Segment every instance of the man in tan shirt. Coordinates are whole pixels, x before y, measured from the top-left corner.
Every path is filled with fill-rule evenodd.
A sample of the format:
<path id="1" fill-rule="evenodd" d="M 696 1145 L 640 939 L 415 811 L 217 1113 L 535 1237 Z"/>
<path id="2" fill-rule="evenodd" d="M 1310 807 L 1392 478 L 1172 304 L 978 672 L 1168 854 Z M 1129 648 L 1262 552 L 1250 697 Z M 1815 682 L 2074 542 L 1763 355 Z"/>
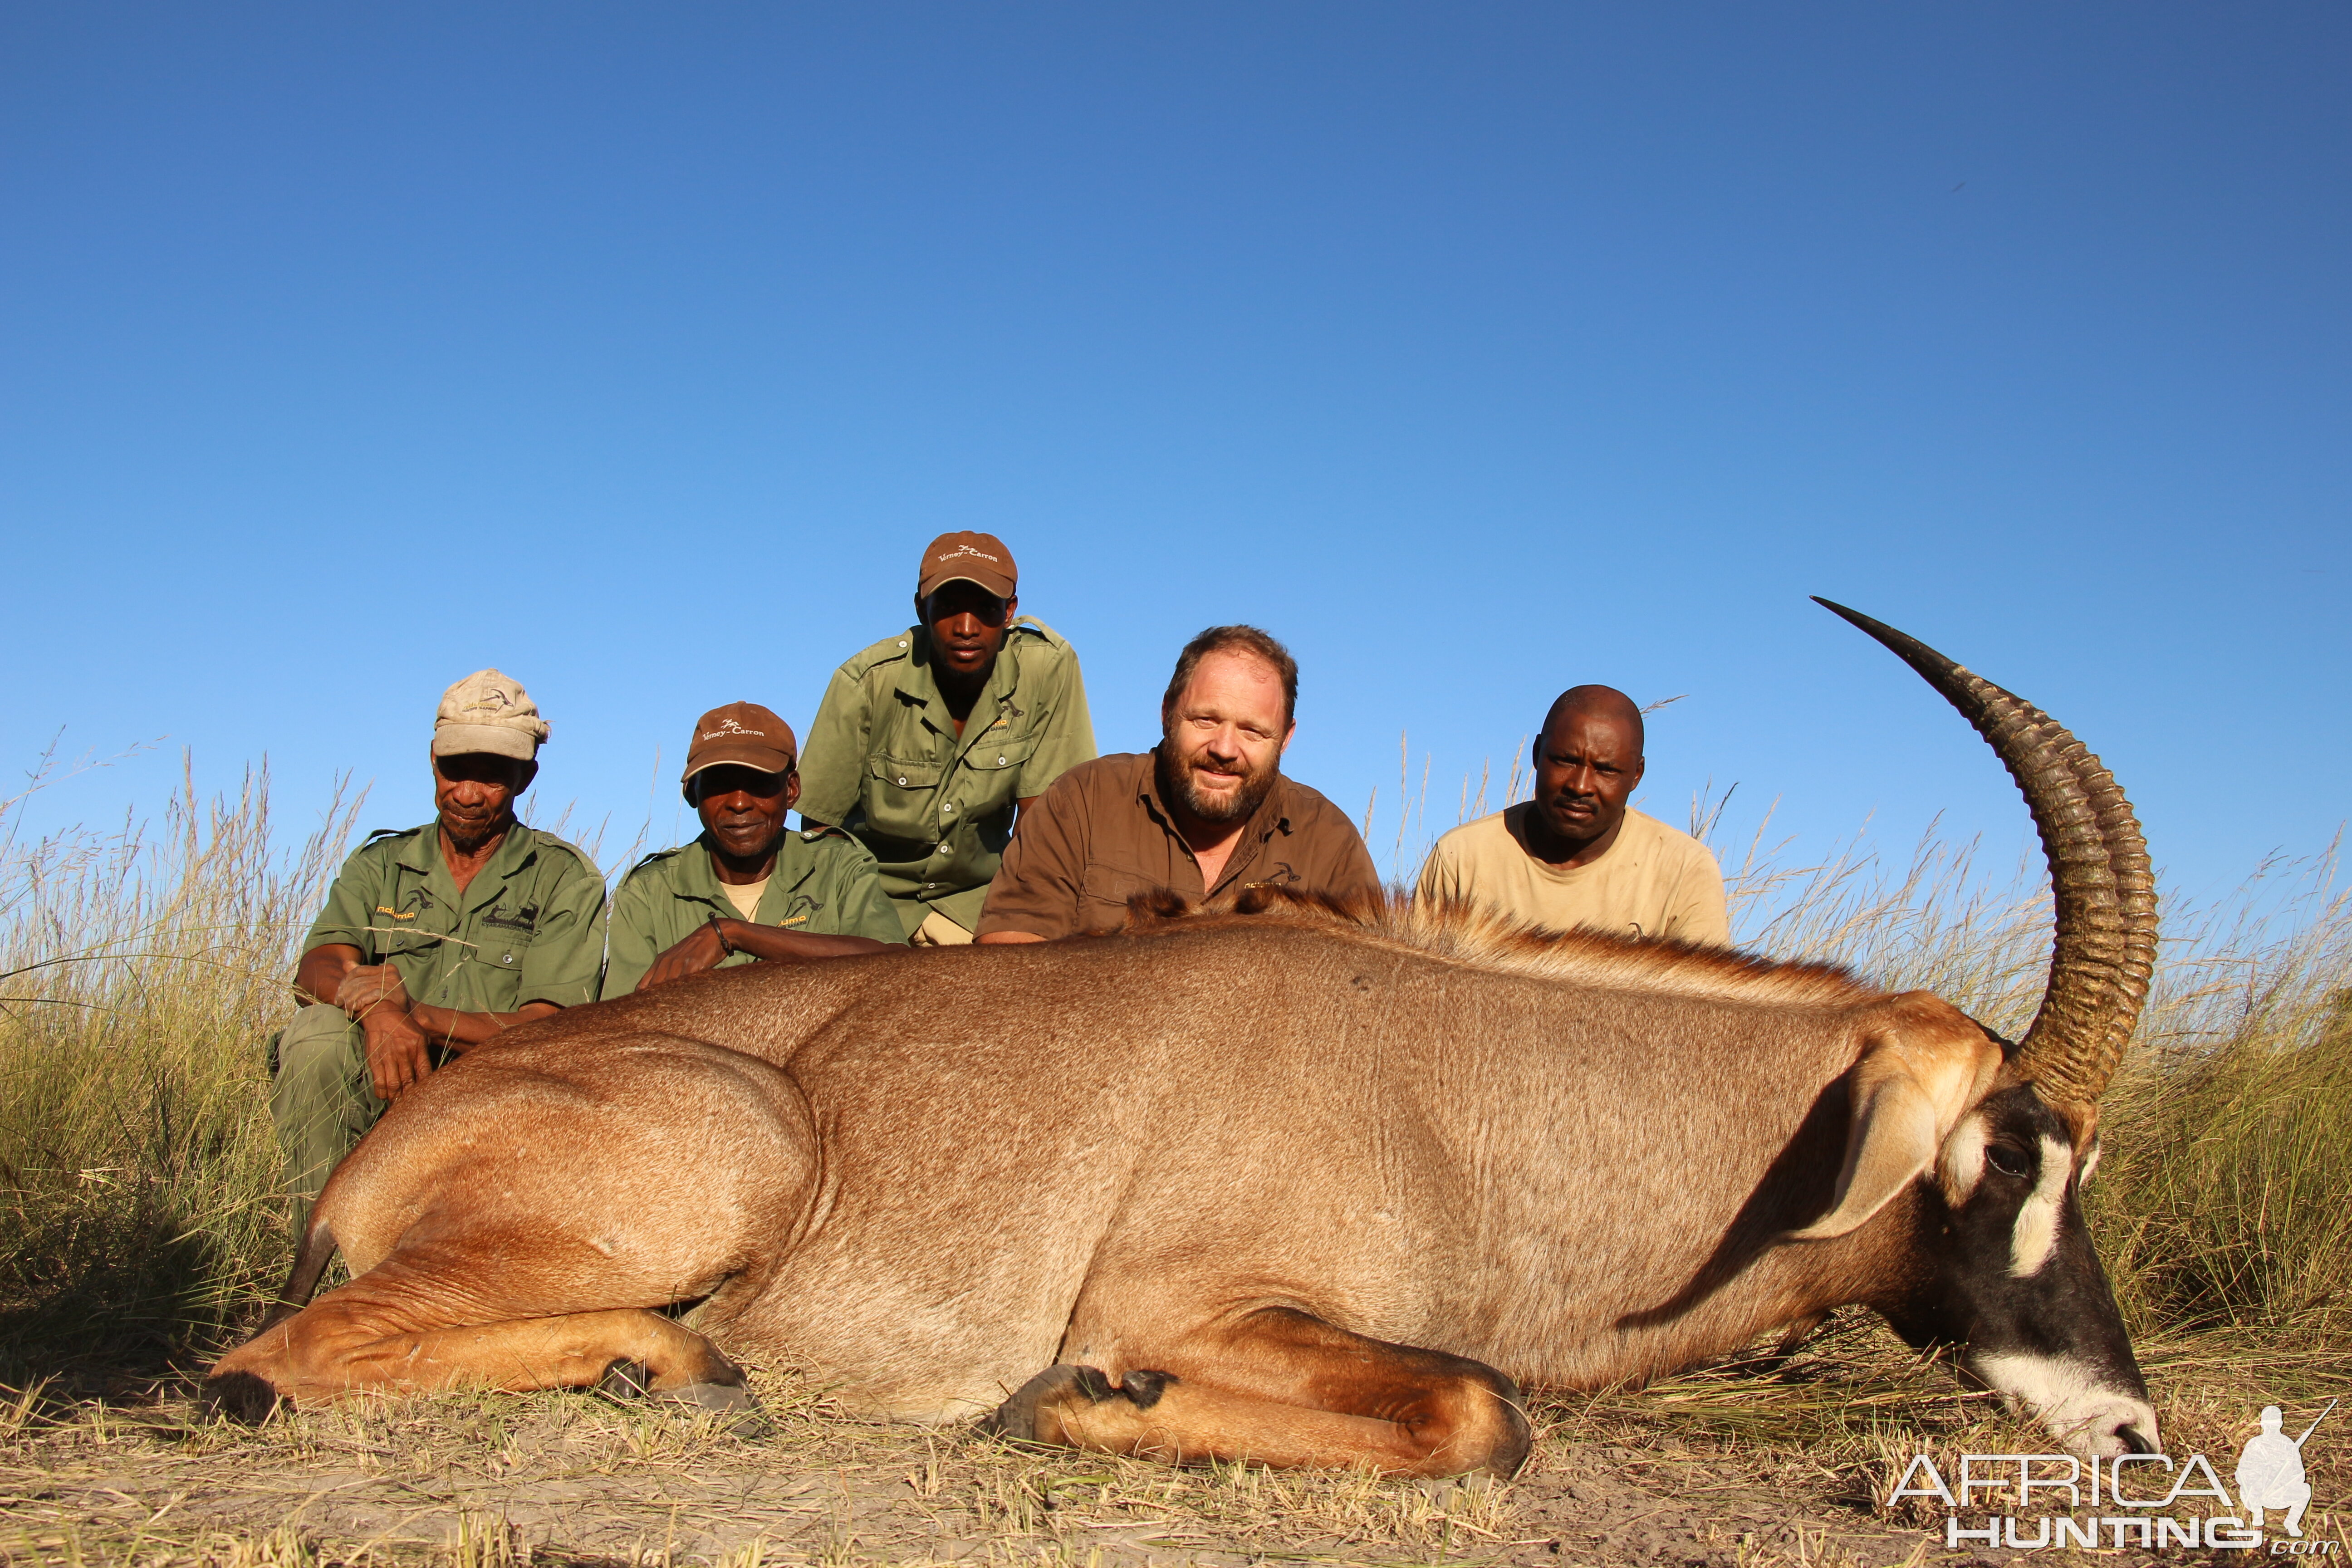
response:
<path id="1" fill-rule="evenodd" d="M 1711 854 L 1697 840 L 1628 806 L 1628 799 L 1643 774 L 1643 726 L 1639 709 L 1624 694 L 1606 686 L 1585 685 L 1562 693 L 1550 709 L 1534 752 L 1536 798 L 1446 833 L 1431 850 L 1416 887 L 1416 900 L 1468 903 L 1546 930 L 1590 929 L 1633 936 L 1665 937 L 1716 946 L 1730 946 L 1727 902 L 1720 872 Z"/>
<path id="2" fill-rule="evenodd" d="M 1381 883 L 1354 824 L 1319 794 L 1282 775 L 1279 761 L 1294 732 L 1297 666 L 1279 642 L 1252 626 L 1208 628 L 1186 646 L 1163 698 L 1163 741 L 1151 752 L 1107 756 L 1072 767 L 1024 812 L 986 900 L 976 931 L 980 943 L 1032 942 L 1118 927 L 1133 894 L 1166 889 L 1196 901 L 1230 888 L 1269 884 L 1349 899 L 1379 897 Z"/>

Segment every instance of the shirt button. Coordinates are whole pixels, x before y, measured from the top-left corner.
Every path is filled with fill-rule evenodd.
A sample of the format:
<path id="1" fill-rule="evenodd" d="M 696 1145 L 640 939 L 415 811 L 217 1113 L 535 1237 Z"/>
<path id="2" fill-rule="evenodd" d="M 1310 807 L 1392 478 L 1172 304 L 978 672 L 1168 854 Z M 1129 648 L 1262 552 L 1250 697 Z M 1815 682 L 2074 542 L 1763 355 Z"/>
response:
<path id="1" fill-rule="evenodd" d="M 897 784 L 902 787 L 907 785 L 908 781 L 906 777 L 902 775 L 898 777 L 896 781 Z"/>
<path id="2" fill-rule="evenodd" d="M 502 956 L 501 962 L 504 963 L 511 964 L 513 961 L 512 954 L 507 954 Z"/>
<path id="3" fill-rule="evenodd" d="M 1003 755 L 1000 755 L 997 760 L 998 765 L 1002 766 L 1006 764 L 1006 759 Z"/>

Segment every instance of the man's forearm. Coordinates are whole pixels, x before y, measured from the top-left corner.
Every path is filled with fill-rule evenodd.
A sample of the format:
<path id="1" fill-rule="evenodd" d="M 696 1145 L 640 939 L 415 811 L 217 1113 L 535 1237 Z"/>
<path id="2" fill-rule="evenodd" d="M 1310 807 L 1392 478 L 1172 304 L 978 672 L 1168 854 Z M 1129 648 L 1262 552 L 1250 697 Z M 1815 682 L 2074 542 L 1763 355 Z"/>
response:
<path id="1" fill-rule="evenodd" d="M 986 932 L 974 937 L 975 944 L 986 945 L 1034 943 L 1045 942 L 1050 939 L 1036 933 L 1009 929 Z"/>
<path id="2" fill-rule="evenodd" d="M 533 1002 L 512 1013 L 465 1012 L 425 1005 L 414 1005 L 407 1013 L 410 1019 L 432 1042 L 459 1051 L 488 1043 L 510 1027 L 536 1018 L 549 1016 L 562 1009 L 551 1003 Z"/>
<path id="3" fill-rule="evenodd" d="M 347 944 L 326 943 L 304 952 L 299 963 L 293 984 L 299 1001 L 308 1005 L 314 1002 L 331 1005 L 338 1004 L 341 982 L 352 969 L 360 966 L 362 956 L 359 949 Z"/>
<path id="4" fill-rule="evenodd" d="M 722 921 L 718 924 L 729 951 L 746 953 L 758 960 L 772 962 L 803 961 L 890 951 L 894 945 L 866 937 L 845 934 L 822 934 L 790 931 L 740 921 Z"/>

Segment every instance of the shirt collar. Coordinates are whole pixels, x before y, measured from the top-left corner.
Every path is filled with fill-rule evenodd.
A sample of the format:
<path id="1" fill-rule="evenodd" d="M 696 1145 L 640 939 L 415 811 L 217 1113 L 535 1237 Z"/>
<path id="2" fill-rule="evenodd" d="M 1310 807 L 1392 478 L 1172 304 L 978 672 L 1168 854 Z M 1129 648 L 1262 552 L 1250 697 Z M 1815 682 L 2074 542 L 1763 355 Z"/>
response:
<path id="1" fill-rule="evenodd" d="M 476 875 L 458 899 L 467 906 L 479 902 L 499 885 L 509 880 L 536 860 L 537 835 L 519 819 L 508 830 L 488 863 Z M 412 833 L 394 858 L 403 868 L 429 879 L 437 874 L 454 889 L 454 881 L 439 847 L 437 818 Z"/>
<path id="2" fill-rule="evenodd" d="M 988 730 L 998 711 L 1009 706 L 1018 685 L 1019 668 L 1014 636 L 1018 622 L 1011 626 L 992 665 L 988 682 L 976 700 L 960 735 L 956 731 L 935 677 L 928 629 L 919 626 L 909 629 L 910 654 L 898 675 L 897 688 L 900 694 L 924 708 L 924 721 L 961 750 Z M 984 711 L 992 717 L 984 722 L 980 718 Z"/>
<path id="3" fill-rule="evenodd" d="M 707 831 L 678 854 L 683 863 L 676 890 L 677 896 L 732 910 L 733 906 L 716 873 L 710 836 Z M 771 894 L 793 889 L 812 873 L 814 859 L 795 850 L 800 836 L 788 830 L 778 844 L 777 857 L 760 902 L 764 907 Z"/>

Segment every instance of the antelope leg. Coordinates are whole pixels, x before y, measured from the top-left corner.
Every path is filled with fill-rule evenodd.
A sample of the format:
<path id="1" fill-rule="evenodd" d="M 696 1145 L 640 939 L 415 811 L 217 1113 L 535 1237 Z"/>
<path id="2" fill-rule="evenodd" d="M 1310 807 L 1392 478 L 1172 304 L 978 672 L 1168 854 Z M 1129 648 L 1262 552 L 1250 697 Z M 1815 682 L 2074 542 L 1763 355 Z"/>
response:
<path id="1" fill-rule="evenodd" d="M 451 1322 L 450 1318 L 473 1313 L 409 1282 L 394 1293 L 372 1289 L 372 1277 L 363 1277 L 262 1332 L 222 1359 L 206 1379 L 211 1402 L 246 1419 L 258 1419 L 282 1397 L 303 1405 L 366 1390 L 426 1391 L 457 1387 L 492 1387 L 515 1391 L 595 1384 L 614 1361 L 641 1362 L 648 1370 L 653 1394 L 677 1394 L 707 1404 L 707 1390 L 742 1388 L 745 1376 L 709 1341 L 657 1312 L 634 1308 L 499 1318 L 489 1322 Z"/>
<path id="2" fill-rule="evenodd" d="M 1096 1450 L 1144 1455 L 1178 1462 L 1220 1459 L 1289 1467 L 1369 1468 L 1389 1475 L 1443 1476 L 1480 1469 L 1505 1478 L 1517 1470 L 1531 1445 L 1531 1432 L 1511 1379 L 1479 1363 L 1443 1352 L 1373 1341 L 1288 1309 L 1265 1309 L 1194 1334 L 1160 1351 L 1137 1349 L 1118 1383 L 1094 1367 L 1056 1366 L 1031 1381 L 999 1410 L 991 1424 L 1007 1436 Z"/>

